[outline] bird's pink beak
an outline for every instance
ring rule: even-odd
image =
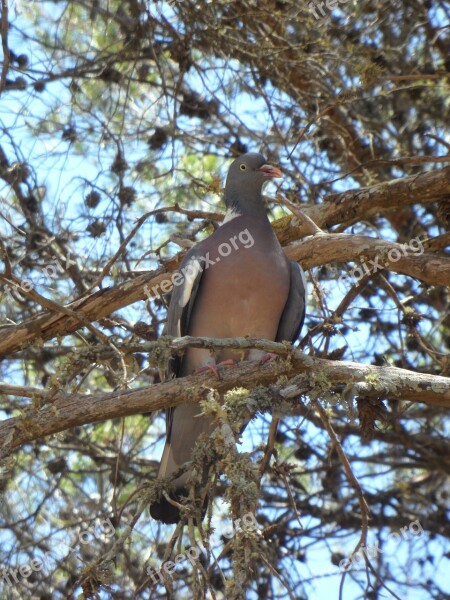
[[[265,164],[260,167],[257,171],[261,172],[265,178],[280,178],[282,177],[282,173],[280,169],[276,167],[269,164]]]

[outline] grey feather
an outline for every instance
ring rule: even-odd
[[[298,338],[304,321],[305,313],[306,289],[306,282],[303,269],[295,261],[289,261],[290,269],[290,285],[288,298],[280,320],[276,338],[277,342],[286,341],[294,342]]]
[[[186,335],[189,330],[189,325],[197,294],[203,274],[203,269],[197,270],[195,276],[190,280],[185,274],[187,269],[198,261],[198,257],[201,256],[201,243],[187,252],[181,264],[179,271],[183,277],[181,284],[174,286],[167,314],[167,335],[177,337]],[[170,361],[168,375],[170,377],[179,376],[181,361],[178,357]]]

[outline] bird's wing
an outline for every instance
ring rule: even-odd
[[[187,253],[180,266],[179,272],[172,277],[174,285],[167,314],[167,320],[166,333],[171,336],[178,337],[185,335],[189,330],[189,324],[203,274],[203,262],[201,258],[201,251],[202,245],[201,243]],[[175,462],[173,453],[171,437],[174,420],[175,410],[172,406],[166,410],[166,441],[160,465],[159,476],[166,476],[182,465]],[[178,508],[168,503],[166,499],[162,497],[151,505],[150,512],[153,518],[168,523],[177,523],[180,517]],[[182,358],[176,357],[170,360],[166,373],[167,378],[176,377],[180,375],[182,363]],[[181,422],[187,434],[192,428],[189,418],[181,413],[186,408],[182,405],[177,407]],[[177,439],[178,444],[183,440]]]
[[[173,278],[174,285],[169,306],[167,313],[167,326],[166,331],[168,336],[180,337],[187,334],[190,320],[203,273],[203,262],[201,256],[201,243],[188,252],[181,263],[179,271]],[[169,378],[178,376],[181,363],[181,358],[175,358],[170,361],[167,374]]]
[[[203,262],[201,258],[201,243],[194,248],[188,251],[181,264],[178,273],[180,277],[173,276],[174,285],[167,313],[167,335],[176,337],[180,337],[186,334],[189,329],[189,324],[203,273]],[[182,359],[178,356],[170,359],[165,377],[170,378],[179,376]],[[173,407],[166,409],[166,435],[169,440],[173,418]]]
[[[276,338],[276,341],[289,341],[293,342],[298,338],[303,324],[305,315],[306,293],[306,282],[303,270],[298,263],[289,260],[290,270],[290,285],[288,298],[280,320]]]

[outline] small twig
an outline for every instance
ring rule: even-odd
[[[25,237],[27,236],[26,232],[21,229],[14,224],[1,210],[0,213],[0,217],[1,217],[16,231],[21,235]]]
[[[311,218],[300,210],[297,206],[282,195],[278,194],[276,198],[279,203],[283,205],[287,208],[297,217],[304,228],[308,230],[308,234],[315,235],[319,234],[323,234],[324,232],[321,228],[317,226]]]
[[[267,567],[274,576],[278,579],[281,584],[285,589],[288,595],[291,600],[295,600],[295,597],[290,590],[289,586],[282,576],[277,571],[264,556],[260,556],[262,561]]]
[[[302,130],[300,135],[291,151],[288,155],[288,159],[290,159],[298,145],[314,124],[316,123],[332,109],[334,105],[328,105],[320,112],[311,119],[310,119],[306,125]]]
[[[347,476],[349,482],[355,491],[361,508],[362,526],[364,537],[361,541],[365,541],[365,536],[367,535],[368,523],[370,512],[369,508],[363,494],[362,489],[353,471],[346,455],[329,420],[323,407],[317,399],[313,399],[312,402],[317,409],[322,422],[328,433],[338,454]],[[353,551],[356,552],[359,546]]]
[[[260,475],[259,486],[261,485],[261,479],[266,469],[272,455],[275,443],[276,435],[278,427],[280,420],[279,418],[273,417],[271,421],[269,432],[268,439],[264,455],[259,466]]]
[[[0,258],[3,258],[5,263],[5,267],[4,276],[10,278],[12,275],[12,268],[10,260],[5,246],[2,240],[0,238],[0,248],[1,252],[0,254]]]
[[[41,394],[46,391],[42,388],[25,387],[17,385],[0,382],[0,395],[8,395],[24,397],[32,398],[36,394]]]
[[[127,245],[132,238],[143,224],[147,218],[153,214],[153,211],[152,211],[145,214],[139,218],[136,224],[131,231],[126,237],[121,244],[118,249],[113,256],[109,259],[107,263],[102,270],[99,276],[85,293],[88,295],[95,287],[99,286],[104,277],[108,274],[111,268],[116,261],[119,257],[124,251]]]
[[[450,74],[444,72],[440,72],[442,73],[424,74],[396,75],[381,77],[372,80],[371,83],[374,84],[391,81],[391,82],[404,81],[429,80],[434,80],[444,78],[450,78]]]
[[[33,289],[27,290],[23,289],[21,279],[12,274],[8,278],[3,275],[0,275],[0,279],[11,285],[20,287],[20,293],[33,300],[39,305],[53,312],[65,314],[65,315],[75,319],[81,323],[105,344],[113,346],[106,335],[93,326],[90,321],[79,312],[74,311],[66,306],[63,306],[43,296],[34,290]]]
[[[301,516],[298,510],[292,490],[288,480],[285,474],[281,472],[281,477],[283,480],[285,484],[288,495],[292,504],[292,506],[294,513],[301,528],[303,529],[303,525],[301,521]]]
[[[345,453],[329,420],[325,411],[320,403],[317,399],[312,399],[312,403],[316,408],[323,424],[329,435],[335,449],[339,457],[350,484],[353,488],[356,494],[360,508],[361,514],[361,535],[354,549],[349,558],[351,559],[366,542],[368,530],[368,521],[370,517],[370,510],[365,499],[362,489],[353,471],[349,461]],[[340,592],[341,593],[346,572],[344,573],[341,581]]]
[[[123,445],[125,429],[125,418],[121,418],[121,433],[114,471],[114,482],[112,502],[111,502],[115,518],[117,516],[117,491],[118,481],[120,462],[120,457]]]
[[[364,555],[364,560],[365,558],[367,568],[372,572],[381,585],[383,587],[397,600],[402,600],[399,596],[384,583],[384,581],[381,576],[372,564],[366,553]]]
[[[142,490],[148,487],[148,484],[144,484],[135,489],[131,494],[126,500],[122,506],[117,516],[117,523],[119,524],[123,513],[127,505],[131,502],[133,498],[139,494]]]
[[[375,159],[363,162],[341,176],[331,180],[327,180],[323,182],[323,185],[330,185],[348,177],[360,169],[367,169],[379,167],[394,166],[416,165],[434,163],[443,163],[450,162],[450,155],[445,156],[426,156],[402,157],[391,159]]]

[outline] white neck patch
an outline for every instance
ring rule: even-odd
[[[237,212],[236,211],[232,209],[228,209],[226,213],[225,217],[221,224],[222,225],[232,220],[237,217],[242,216],[242,214]]]

